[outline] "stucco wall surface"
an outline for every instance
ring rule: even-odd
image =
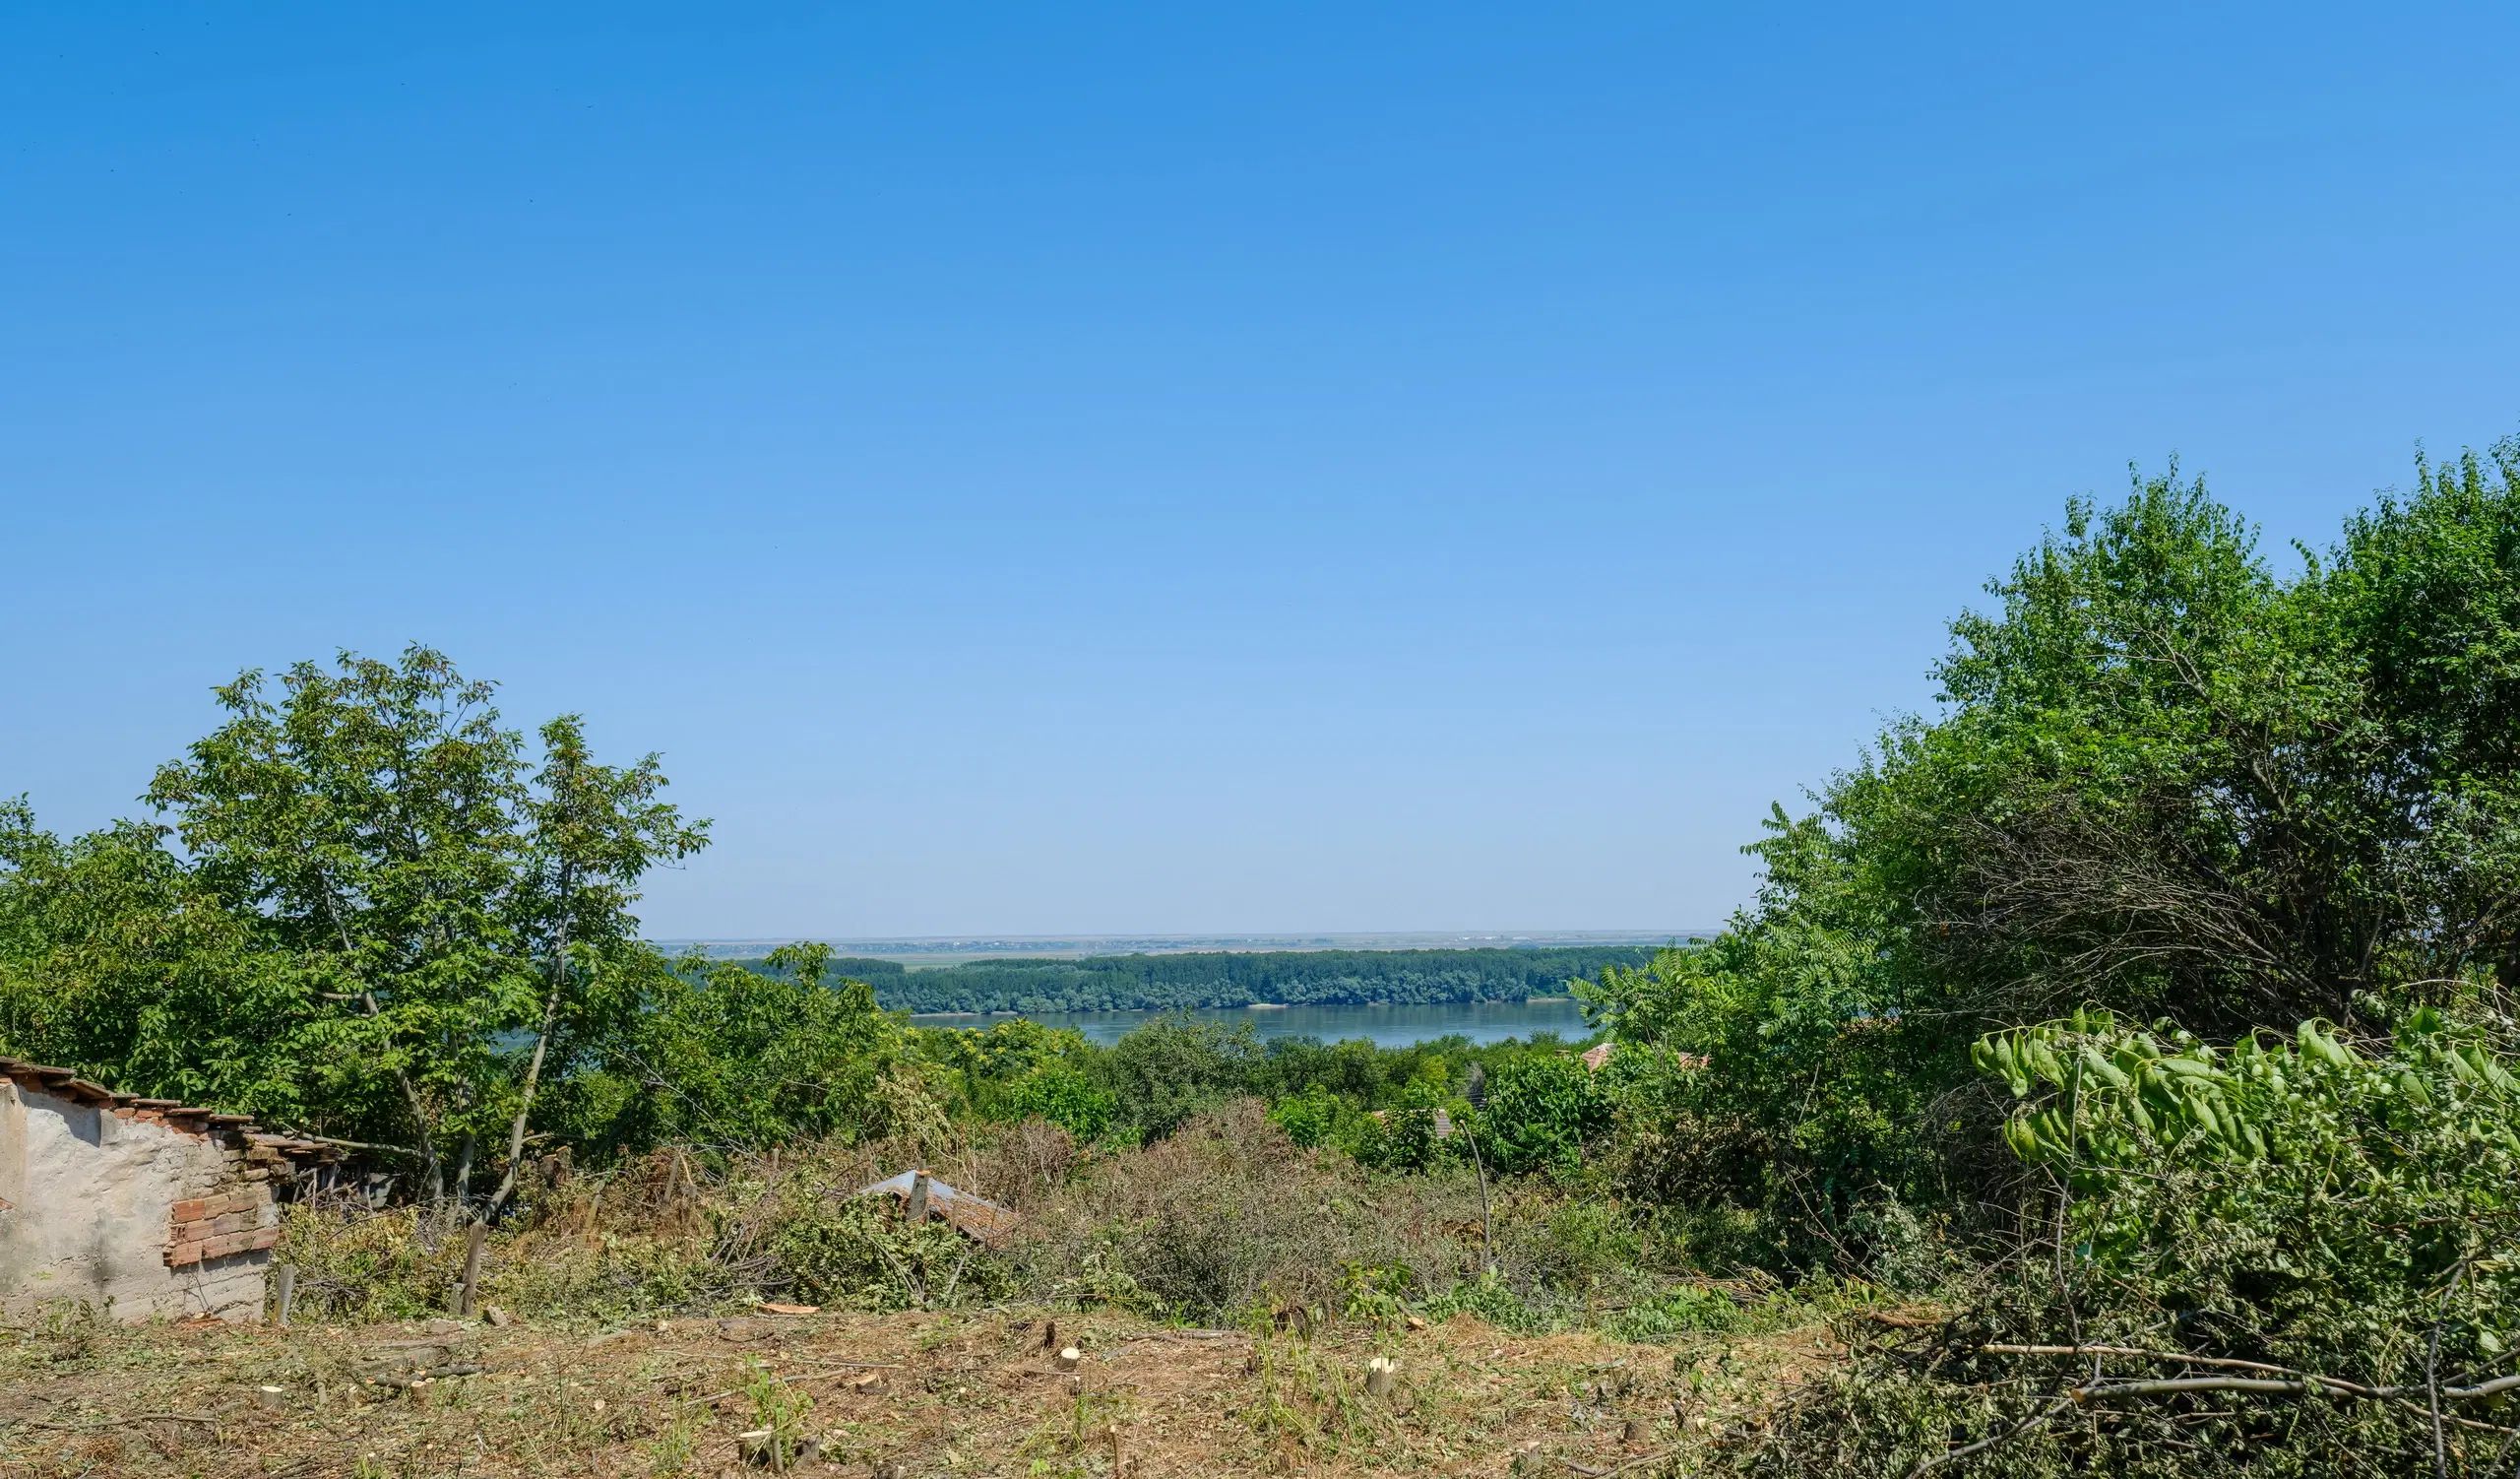
[[[267,1182],[240,1178],[235,1155],[210,1134],[173,1125],[112,1106],[59,1096],[0,1078],[0,1198],[10,1205],[0,1212],[0,1309],[24,1318],[45,1304],[83,1301],[123,1320],[157,1316],[259,1318],[268,1252],[215,1243],[194,1252],[221,1252],[178,1265],[169,1256],[177,1205],[223,1198],[219,1232],[275,1228],[279,1217]]]

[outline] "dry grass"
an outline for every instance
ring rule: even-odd
[[[1604,1199],[1529,1185],[1497,1186],[1488,1220],[1470,1173],[1375,1174],[1333,1152],[1299,1149],[1249,1101],[1227,1105],[1145,1149],[1083,1153],[1059,1129],[1035,1122],[951,1145],[809,1143],[704,1168],[679,1151],[663,1151],[604,1175],[533,1190],[527,1214],[493,1233],[484,1266],[487,1299],[526,1316],[622,1321],[713,1313],[759,1298],[871,1310],[1036,1303],[1115,1307],[1172,1320],[1230,1323],[1299,1310],[1312,1325],[1352,1318],[1389,1323],[1405,1305],[1440,1314],[1463,1310],[1525,1330],[1592,1325],[1598,1313],[1655,1305],[1689,1275]],[[417,1208],[293,1207],[280,1258],[298,1266],[300,1318],[346,1324],[425,1317],[445,1311],[464,1248],[459,1221]],[[912,1233],[883,1206],[850,1200],[854,1190],[914,1164],[1017,1210],[1023,1223],[1001,1246],[976,1254],[942,1227]]]
[[[0,1475],[396,1476],[573,1474],[658,1476],[767,1472],[739,1455],[737,1434],[774,1425],[816,1446],[788,1466],[804,1475],[847,1474],[1082,1476],[1127,1475],[1571,1474],[1634,1462],[1628,1473],[1653,1473],[1761,1410],[1833,1353],[1823,1326],[1683,1347],[1630,1345],[1592,1335],[1514,1336],[1465,1317],[1423,1329],[1349,1330],[1312,1340],[1184,1332],[1125,1316],[996,1311],[682,1319],[600,1334],[412,1323],[295,1330],[206,1325],[23,1331],[0,1350]],[[418,1361],[483,1369],[404,1388],[362,1379]],[[1387,1396],[1365,1392],[1365,1362],[1375,1354],[1396,1358],[1400,1377]],[[1056,1343],[1087,1352],[1077,1374],[1059,1373],[1043,1321],[1056,1319]]]
[[[805,1474],[1058,1476],[1656,1473],[1755,1419],[1835,1350],[1816,1308],[1773,1291],[1654,1271],[1638,1237],[1606,1202],[1531,1187],[1498,1190],[1492,1276],[1473,1184],[1455,1176],[1386,1177],[1292,1144],[1249,1104],[1225,1108],[1147,1149],[1085,1155],[1048,1125],[1018,1126],[976,1143],[798,1146],[702,1169],[674,1152],[535,1192],[531,1211],[492,1237],[484,1294],[524,1322],[492,1329],[442,1320],[462,1240],[411,1209],[292,1208],[284,1256],[298,1264],[301,1327],[106,1326],[70,1318],[0,1335],[0,1479],[116,1474],[397,1479],[465,1475],[717,1476],[790,1467]],[[982,1254],[938,1223],[915,1229],[845,1193],[911,1164],[1019,1209],[1027,1220],[1007,1246]],[[785,1447],[747,1464],[737,1435],[767,1428]],[[754,1313],[763,1298],[826,1306],[806,1318]],[[1397,1360],[1391,1390],[1367,1390],[1368,1360]],[[1073,1343],[1087,1354],[1077,1373],[1057,1370],[1057,1348]],[[1238,1331],[1190,1332],[1164,1320],[1237,1324]],[[1630,1344],[1610,1330],[1678,1342]]]

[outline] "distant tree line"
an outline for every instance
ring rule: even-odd
[[[868,983],[884,1007],[917,1013],[950,1012],[1168,1009],[1244,1006],[1258,1001],[1289,1004],[1409,1004],[1503,1001],[1569,995],[1571,982],[1597,978],[1606,966],[1638,967],[1656,954],[1642,945],[1431,950],[1351,950],[1140,954],[1073,959],[994,959],[915,972],[886,959],[836,958],[828,964],[832,974]]]

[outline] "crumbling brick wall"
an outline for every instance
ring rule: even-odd
[[[0,1308],[21,1316],[44,1305],[78,1304],[130,1320],[158,1315],[251,1319],[261,1316],[265,1267],[280,1237],[280,1195],[297,1166],[332,1157],[328,1147],[258,1132],[246,1118],[115,1093],[64,1070],[0,1059]]]
[[[214,1196],[190,1198],[173,1203],[164,1256],[168,1267],[177,1268],[275,1247],[280,1240],[276,1206],[267,1187],[255,1186]]]

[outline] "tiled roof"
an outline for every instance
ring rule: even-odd
[[[928,1208],[960,1231],[987,1243],[1013,1230],[1021,1218],[1014,1211],[954,1188],[928,1174]],[[898,1195],[908,1201],[914,1178],[925,1173],[909,1170],[861,1189],[854,1194],[860,1197],[878,1194]]]
[[[111,1110],[124,1119],[200,1122],[198,1125],[176,1127],[220,1130],[240,1136],[250,1144],[298,1160],[337,1160],[343,1155],[340,1148],[324,1141],[260,1131],[250,1116],[227,1114],[203,1107],[185,1106],[176,1101],[122,1094],[79,1076],[75,1070],[42,1065],[12,1058],[0,1057],[0,1075],[36,1092]]]

